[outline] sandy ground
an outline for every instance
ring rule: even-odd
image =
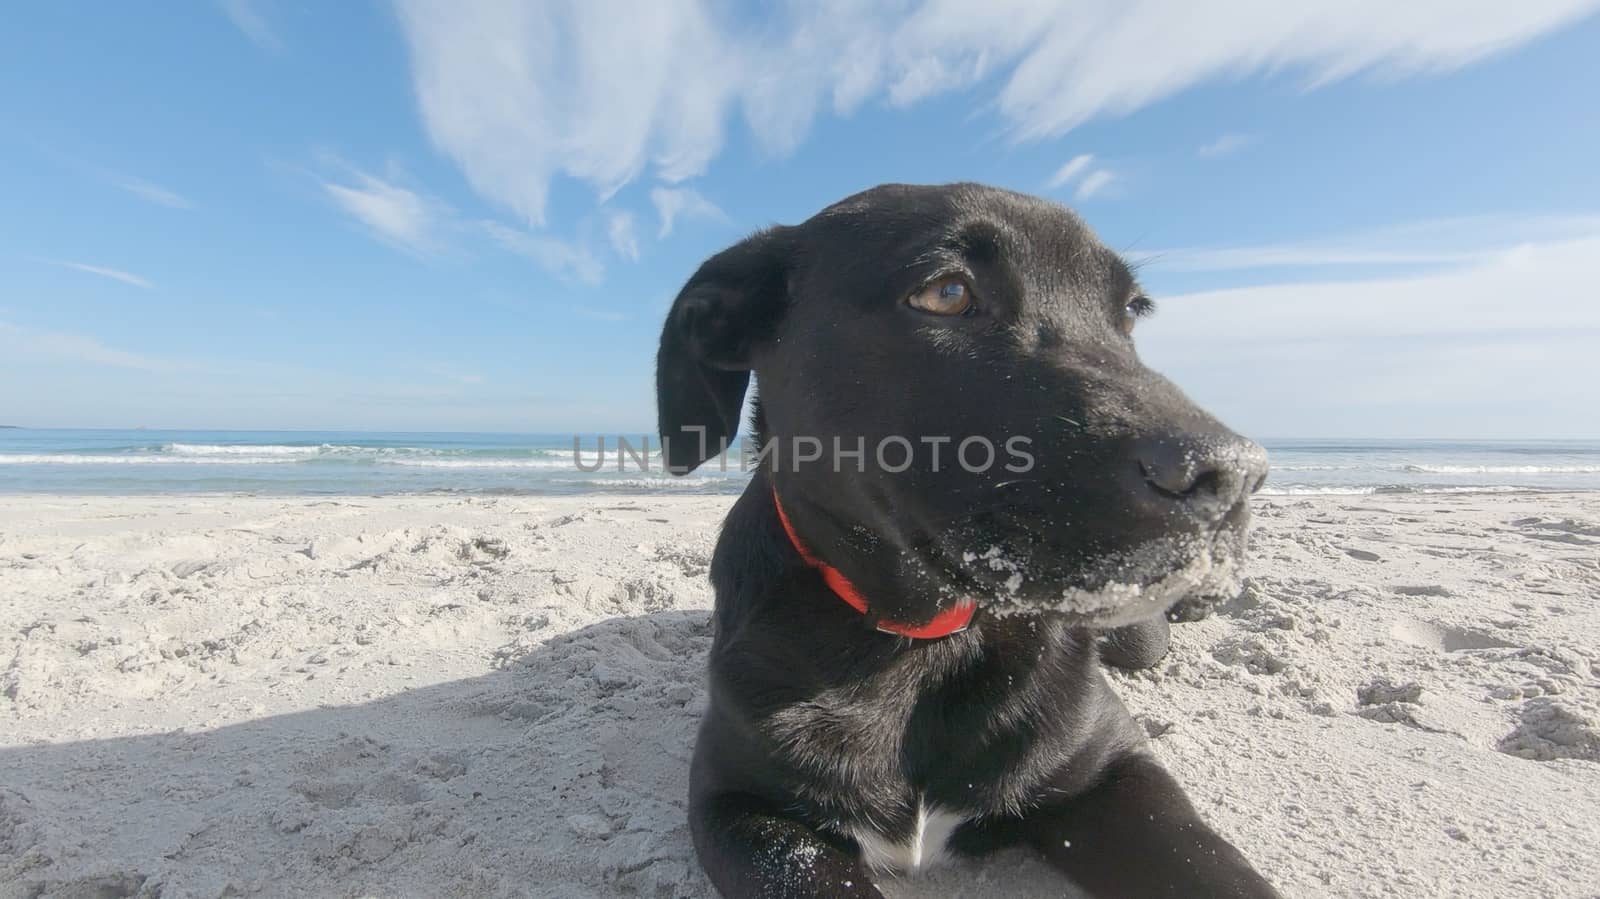
[[[725,498],[322,498],[0,498],[0,896],[705,896],[684,826],[685,783],[709,633],[706,567]],[[1174,652],[1155,670],[1112,678],[1205,814],[1291,896],[1596,896],[1600,886],[1600,496],[1460,495],[1262,500],[1245,593],[1205,620],[1176,627]],[[1018,853],[888,883],[893,896],[1072,895],[1042,864]]]

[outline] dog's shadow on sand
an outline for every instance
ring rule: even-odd
[[[704,667],[711,629],[706,611],[664,611],[604,621],[539,643],[507,646],[497,653],[497,670],[485,676],[425,686],[370,702],[261,718],[214,729],[0,749],[0,897],[265,896],[710,896],[710,888],[694,859],[685,819],[687,776],[696,726],[705,704]],[[1071,889],[1032,856],[1010,851],[982,862],[959,862],[917,878],[883,879],[888,896],[1060,896]]]

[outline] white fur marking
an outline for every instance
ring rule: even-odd
[[[934,807],[930,808],[919,803],[914,829],[903,843],[892,842],[879,832],[863,827],[854,829],[850,835],[860,846],[864,863],[875,869],[913,872],[936,865],[945,859],[947,841],[965,819],[959,815]]]

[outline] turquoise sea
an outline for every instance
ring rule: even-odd
[[[737,451],[683,479],[664,474],[658,455],[642,453],[647,434],[577,434],[579,453],[575,456],[573,434],[370,433],[366,432],[92,430],[0,429],[0,493],[97,494],[235,493],[281,494],[507,493],[517,494],[648,493],[738,493],[746,480]],[[1274,463],[1266,494],[1326,494],[1540,490],[1545,491],[1600,490],[1600,441],[1482,441],[1304,440],[1264,440]],[[618,436],[626,440],[634,455],[619,455]]]

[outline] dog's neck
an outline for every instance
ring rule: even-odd
[[[799,536],[785,511],[777,490],[772,488],[772,497],[777,516],[792,546],[805,563],[818,571],[831,591],[858,612],[869,616],[873,615],[870,602],[841,571],[813,554]],[[892,621],[878,616],[874,622],[876,629],[882,632],[914,639],[934,640],[967,630],[974,616],[977,607],[972,600],[964,600],[951,607],[940,611],[928,623],[914,624]]]

